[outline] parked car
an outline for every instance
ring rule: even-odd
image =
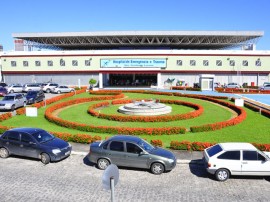
[[[43,83],[42,86],[42,90],[47,93],[49,93],[53,91],[53,89],[57,87],[59,85],[55,83]]]
[[[40,84],[36,83],[30,83],[28,84],[24,84],[23,87],[23,92],[27,92],[33,90],[37,91],[41,90],[41,88]]]
[[[52,93],[58,93],[56,94],[65,93],[73,92],[76,90],[74,88],[70,88],[67,86],[61,85],[57,87],[52,89]]]
[[[12,84],[10,85],[9,85],[6,87],[8,91],[8,93],[22,93],[23,91],[23,86],[20,84]]]
[[[5,132],[0,138],[0,158],[6,158],[11,155],[15,155],[34,158],[41,159],[42,164],[48,164],[49,162],[62,160],[67,157],[71,154],[72,147],[69,143],[54,136],[46,131],[42,129],[36,128],[14,128],[16,129],[11,129]]]
[[[21,107],[27,106],[26,105],[26,99],[23,94],[20,93],[16,94],[18,93],[14,94],[16,93],[13,94],[9,94],[3,97],[3,98],[0,102],[0,110],[9,110],[13,111],[18,108]]]
[[[6,83],[2,82],[0,84],[1,87],[5,87],[8,86]]]
[[[119,166],[132,167],[150,169],[153,174],[160,174],[166,171],[172,170],[176,165],[176,159],[175,155],[171,152],[167,150],[157,147],[155,147],[140,138],[135,136],[121,135],[116,135],[103,142],[95,142],[90,145],[90,150],[88,155],[89,161],[95,163],[99,169],[105,170],[110,164],[115,164]]]
[[[45,99],[45,95],[43,91],[41,90],[39,91],[28,91],[26,95],[27,104],[32,104],[43,101]]]
[[[215,145],[204,150],[204,158],[207,172],[214,175],[218,181],[224,181],[228,179],[230,175],[235,175],[270,176],[270,152],[263,152],[259,151],[256,147],[249,143],[220,143]]]
[[[1,87],[0,85],[0,96],[4,96],[8,94],[8,92],[6,88],[5,87]]]
[[[225,88],[240,88],[240,85],[236,83],[227,83],[229,84],[225,85]]]
[[[259,88],[261,90],[270,90],[270,84],[267,84]]]
[[[218,82],[215,82],[214,84],[214,88],[220,88],[221,86],[222,85]]]

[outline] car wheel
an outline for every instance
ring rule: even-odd
[[[41,156],[41,162],[46,165],[47,164],[50,162],[50,158],[48,154],[44,153],[42,153]]]
[[[62,93],[60,92],[62,91],[57,91],[58,94]]]
[[[14,93],[14,90],[10,90],[10,93]]]
[[[97,163],[97,167],[102,170],[105,170],[110,164],[110,162],[106,159],[105,159],[101,158],[103,159],[99,159]]]
[[[14,111],[15,109],[15,105],[12,105],[11,107],[11,111]]]
[[[47,89],[46,92],[49,93],[52,91],[49,89]]]
[[[226,169],[218,169],[215,174],[216,179],[219,181],[226,181],[229,177],[230,174],[228,170]]]
[[[5,148],[1,148],[0,151],[0,157],[3,158],[7,158],[9,155],[9,153],[7,149]]]
[[[160,163],[153,163],[151,166],[151,172],[156,175],[162,174],[164,171],[164,166]]]

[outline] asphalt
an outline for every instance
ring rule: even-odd
[[[196,164],[200,164],[204,163],[202,161],[203,153],[198,151],[193,151],[175,150],[171,150],[175,155],[177,159],[177,163],[180,164],[188,164],[192,163]],[[85,144],[75,143],[71,142],[70,144],[72,145],[72,154],[76,155],[80,155],[85,156],[88,154],[89,150],[89,144]]]

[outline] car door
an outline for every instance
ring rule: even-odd
[[[15,85],[13,86],[14,92],[22,92],[22,86],[20,85]]]
[[[148,168],[148,166],[149,154],[145,153],[141,153],[144,152],[139,146],[133,143],[130,143],[126,142],[126,161],[125,159],[126,166],[131,167],[144,168]]]
[[[240,154],[240,150],[236,150],[234,151],[226,151],[218,156],[216,162],[216,167],[219,168],[225,168],[229,169],[232,174],[237,174],[235,175],[241,174],[241,167]]]
[[[109,149],[104,152],[106,152],[106,156],[112,161],[110,162],[119,166],[124,166],[126,165],[125,160],[126,160],[125,157],[126,155],[124,151],[124,143],[121,141],[111,141],[109,145]]]
[[[11,154],[20,155],[20,136],[18,132],[12,131],[7,131],[4,138],[3,139],[3,146],[7,148]]]
[[[270,161],[265,157],[257,151],[249,151],[245,150],[243,151],[242,164],[242,174],[245,175],[258,175],[263,176],[270,175]]]
[[[70,92],[69,88],[67,86],[63,86],[63,90],[62,88],[63,92],[67,93]]]
[[[19,94],[15,96],[15,104],[16,108],[23,106],[24,106],[24,100],[22,95],[20,94]]]
[[[39,152],[40,150],[37,143],[36,142],[32,137],[27,134],[23,133],[21,133],[20,150],[20,155],[34,158],[38,158],[40,152]]]

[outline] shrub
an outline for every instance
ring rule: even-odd
[[[159,147],[163,147],[163,142],[160,140],[151,140],[150,143],[155,146]]]

